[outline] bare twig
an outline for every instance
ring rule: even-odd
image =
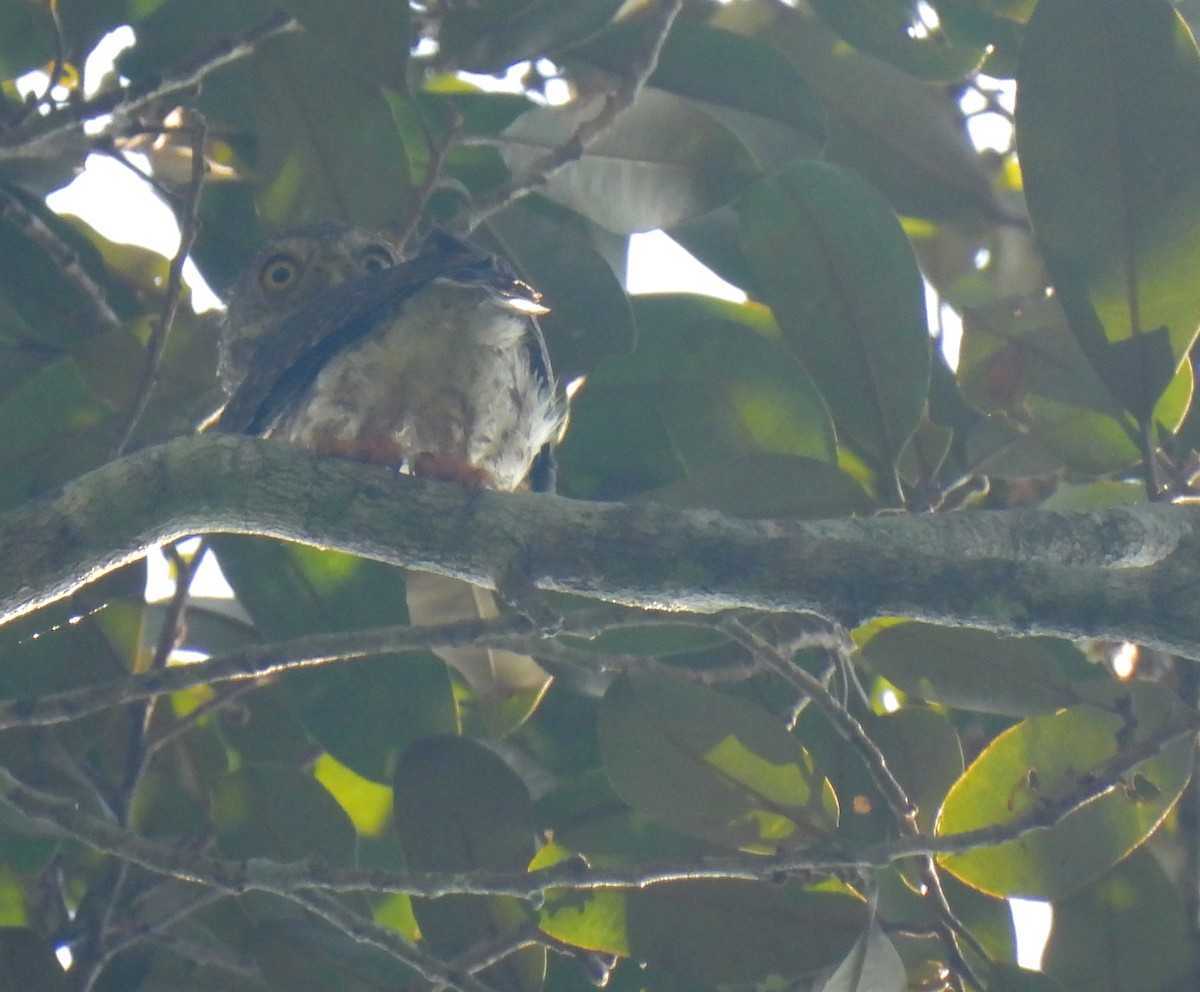
[[[768,641],[735,617],[726,617],[718,625],[732,640],[746,648],[752,656],[761,659],[765,666],[808,695],[830,721],[836,731],[861,757],[876,786],[887,801],[894,817],[902,830],[910,834],[915,832],[917,809],[887,765],[886,759],[861,724],[829,691],[819,679],[795,664]]]
[[[454,108],[450,109],[451,117],[444,134],[440,139],[434,135],[433,130],[421,108],[414,103],[414,107],[429,153],[425,173],[419,185],[413,190],[405,218],[397,228],[397,241],[401,252],[405,252],[418,226],[428,200],[438,186],[446,157],[461,137],[463,121],[461,114]]]
[[[62,79],[66,66],[66,54],[61,19],[58,12],[56,3],[47,3],[46,9],[53,25],[54,45],[55,50],[53,62],[49,73],[46,86],[42,96],[37,101],[38,105],[53,104],[52,92]]]
[[[86,319],[100,328],[119,327],[121,320],[108,304],[105,292],[83,267],[76,252],[40,219],[31,213],[9,192],[0,189],[0,217],[14,224],[28,239],[41,247],[50,257],[84,302],[86,309]]]
[[[170,73],[128,86],[107,90],[88,100],[73,103],[0,134],[0,161],[46,154],[47,146],[81,133],[84,122],[110,114],[114,121],[100,134],[102,138],[121,131],[126,121],[159,100],[196,87],[209,74],[224,65],[253,53],[258,44],[274,35],[299,29],[298,22],[285,12],[278,11],[243,33],[219,41],[195,58]]]
[[[883,796],[902,835],[912,837],[921,835],[916,821],[918,810],[888,766],[884,755],[857,719],[834,697],[820,680],[794,663],[767,640],[745,626],[739,618],[731,617],[721,622],[721,629],[783,678],[804,691],[827,718],[838,733],[858,754],[877,788]],[[917,858],[918,870],[925,887],[925,895],[935,910],[952,968],[977,988],[984,988],[972,967],[958,949],[956,939],[963,941],[984,960],[989,960],[985,949],[954,914],[944,895],[933,857],[921,856]]]
[[[326,893],[311,892],[306,894],[288,893],[288,898],[324,919],[354,941],[376,947],[415,971],[437,988],[443,988],[459,992],[493,992],[489,987],[468,973],[455,968],[425,952],[411,943],[395,930],[377,925],[370,919],[354,912]]]
[[[521,615],[506,615],[497,618],[424,627],[396,626],[359,631],[312,635],[281,643],[252,647],[214,659],[131,676],[109,684],[82,687],[33,699],[0,700],[0,730],[23,726],[47,726],[73,720],[98,711],[196,687],[231,681],[256,680],[299,668],[350,661],[384,653],[421,651],[432,647],[456,647],[474,644],[538,653],[541,636],[531,632],[529,621]],[[567,614],[560,630],[586,636],[617,626],[620,617],[627,623],[655,622],[702,626],[712,623],[704,618],[668,612],[631,616],[625,611],[601,608]]]
[[[570,138],[538,159],[520,176],[515,176],[477,204],[471,213],[467,225],[468,233],[513,201],[543,187],[552,176],[581,157],[589,145],[608,130],[621,112],[631,106],[657,67],[660,55],[671,27],[682,6],[682,0],[658,0],[650,8],[647,17],[647,27],[653,38],[639,63],[630,67],[629,77],[619,88],[607,94],[599,111],[592,117],[580,123]]]
[[[205,148],[207,125],[203,117],[190,110],[184,128],[191,133],[191,173],[188,186],[176,215],[180,229],[180,243],[169,265],[163,308],[146,345],[146,355],[139,384],[110,456],[116,457],[124,453],[145,410],[157,379],[166,342],[177,313],[183,288],[183,268],[196,238],[199,202],[205,174]]]
[[[225,897],[224,893],[212,890],[207,892],[197,893],[188,901],[178,906],[175,911],[157,917],[152,923],[135,927],[105,947],[89,971],[82,987],[84,992],[91,992],[107,966],[116,956],[144,941],[159,938],[178,923],[209,905]],[[101,939],[106,940],[110,929],[107,924],[101,931]]]
[[[400,872],[370,868],[334,868],[320,861],[283,864],[266,859],[224,860],[169,844],[148,840],[104,817],[87,812],[72,798],[55,796],[27,785],[0,766],[0,802],[21,815],[29,824],[48,836],[71,837],[95,850],[141,866],[156,873],[198,883],[228,895],[257,890],[287,896],[300,891],[401,893],[433,899],[451,895],[493,895],[535,900],[554,888],[577,891],[640,888],[677,881],[723,878],[771,881],[782,872],[868,870],[911,858],[944,856],[1009,842],[1056,825],[1092,800],[1123,787],[1133,769],[1200,731],[1200,714],[1186,722],[1164,727],[1116,755],[1100,769],[1080,781],[1079,787],[1054,802],[1042,803],[1014,821],[943,836],[916,834],[877,844],[853,853],[818,847],[773,856],[739,855],[616,867],[589,867],[572,860],[534,872]]]

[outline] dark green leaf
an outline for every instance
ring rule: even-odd
[[[735,304],[700,296],[666,294],[632,298],[640,336],[633,355],[608,359],[591,376],[573,404],[572,424],[560,452],[562,490],[595,498],[619,498],[691,477],[706,466],[718,466],[733,457],[768,452],[833,462],[834,440],[828,412],[807,374],[779,343],[779,330],[764,308],[751,304]]]
[[[419,740],[404,753],[394,780],[394,819],[409,868],[420,871],[465,871],[475,869],[518,871],[526,868],[534,853],[533,811],[527,790],[519,778],[499,757],[479,744],[455,736]],[[453,896],[434,900],[414,900],[414,910],[424,936],[437,954],[458,954],[485,936],[501,939],[529,922],[527,905],[514,899]],[[545,948],[530,946],[481,973],[484,981],[504,990],[529,990],[539,987],[545,971]]]
[[[902,623],[884,628],[867,642],[859,655],[865,663],[909,695],[959,708],[1019,717],[1051,712],[1080,701],[1076,686],[1080,673],[1088,671],[1076,649],[1056,639],[1003,637],[981,630],[942,627],[921,623]],[[1104,673],[1097,671],[1094,676],[1101,679]]]
[[[580,0],[567,4],[552,0],[483,0],[472,4],[457,4],[447,7],[438,34],[440,50],[455,67],[482,73],[500,72],[514,63],[542,55],[553,55],[557,49],[585,39],[605,26],[621,6],[621,0]]]
[[[785,341],[817,382],[839,428],[886,465],[893,466],[924,410],[930,375],[930,340],[925,318],[922,282],[910,246],[899,224],[879,194],[850,174],[820,163],[799,163],[759,184],[739,199],[737,207],[743,226],[743,248],[754,269],[756,278],[784,331]]]
[[[653,87],[704,103],[709,109],[724,108],[760,119],[788,132],[793,153],[818,153],[824,130],[823,113],[803,79],[782,54],[757,40],[678,18],[668,34],[648,84]],[[620,71],[628,61],[630,48],[642,27],[636,22],[625,19],[606,31],[587,46],[572,53],[573,58],[613,71]],[[732,118],[718,118],[736,131]]]
[[[719,510],[729,515],[750,518],[779,518],[822,519],[843,516],[870,516],[879,507],[857,481],[834,465],[816,459],[780,454],[741,455],[701,467],[692,476],[639,495],[635,499],[677,506],[702,507]]]
[[[620,676],[606,693],[600,716],[600,742],[604,768],[616,792],[629,806],[687,834],[727,846],[764,853],[806,846],[829,836],[837,827],[838,803],[832,789],[805,750],[765,712],[743,701],[654,672]]]
[[[269,918],[254,923],[251,944],[254,957],[271,988],[291,992],[327,992],[335,988],[340,992],[391,992],[402,979],[416,980],[417,976],[398,965],[394,957],[364,941],[353,941],[345,933],[335,930],[323,921],[306,918]]]
[[[406,0],[353,0],[330,4],[322,0],[285,0],[283,5],[336,60],[342,71],[355,74],[365,80],[403,89],[410,44],[410,9]]]
[[[223,38],[227,38],[262,22],[278,9],[278,5],[270,0],[208,0],[202,4],[171,2],[154,4],[131,13],[131,21],[136,27],[138,43],[119,57],[117,67],[122,74],[134,80],[162,75],[174,70]]]
[[[545,186],[546,195],[580,212],[613,231],[624,233],[667,227],[729,201],[754,178],[758,170],[744,147],[722,126],[687,101],[658,90],[644,90],[632,107],[618,115],[612,126],[588,145],[579,159],[552,174]],[[503,132],[501,150],[507,165],[518,177],[535,168],[544,156],[571,142],[579,126],[602,112],[604,100],[588,98],[560,107],[542,107],[527,112]]]
[[[1149,851],[1139,850],[1098,879],[1054,904],[1054,925],[1042,960],[1042,968],[1066,987],[1101,992],[1186,992],[1194,987],[1195,967],[1189,925],[1176,885]]]
[[[977,68],[984,59],[986,49],[956,44],[946,33],[938,20],[932,23],[921,17],[917,5],[908,0],[816,0],[814,5],[826,23],[857,48],[891,62],[919,79],[949,81],[961,79]]]
[[[629,894],[628,921],[632,956],[702,985],[761,981],[773,975],[792,978],[816,972],[835,963],[846,953],[866,924],[867,910],[862,901],[837,891],[815,892],[791,884],[782,889],[762,882],[715,880],[660,885]]]
[[[1140,420],[1146,420],[1196,336],[1200,321],[1200,294],[1190,276],[1200,262],[1200,177],[1193,166],[1200,155],[1200,123],[1194,111],[1200,96],[1200,55],[1183,21],[1165,0],[1042,0],[1027,27],[1018,79],[1017,139],[1030,214],[1052,278],[1074,331],[1093,366],[1124,407]]]
[[[55,955],[53,947],[38,933],[25,927],[3,926],[0,930],[0,989],[4,992],[65,992],[69,987],[66,975]]]
[[[375,782],[389,780],[400,752],[415,738],[430,734],[455,732],[459,721],[446,666],[428,653],[416,652],[358,660],[345,664],[289,673],[282,681],[308,730],[339,761]],[[281,640],[306,634],[404,623],[406,619],[404,573],[398,569],[334,552],[326,552],[254,538],[219,536],[212,543],[226,575],[264,639]]]
[[[377,88],[342,70],[325,48],[306,35],[293,34],[272,39],[258,48],[254,58],[255,86],[252,92],[258,142],[257,203],[264,219],[280,228],[317,220],[336,220],[378,228],[397,222],[403,216],[411,188],[404,146],[387,102]]]
[[[352,863],[355,847],[355,831],[349,819],[333,797],[314,778],[281,765],[247,764],[212,783],[211,812],[220,851],[227,858],[269,857],[282,863],[316,857],[330,864],[347,866]]]
[[[896,208],[906,213],[942,218],[967,214],[993,216],[997,210],[988,172],[966,133],[959,110],[943,90],[923,83],[892,65],[853,49],[819,21],[791,8],[779,6],[766,39],[786,54],[811,87],[828,104],[826,158],[853,168],[886,193]]]

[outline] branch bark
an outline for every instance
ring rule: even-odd
[[[105,465],[48,496],[0,515],[0,622],[51,602],[161,543],[196,533],[229,532],[263,534],[465,579],[487,587],[514,581],[635,606],[709,612],[741,606],[772,611],[812,611],[851,628],[877,616],[897,616],[1003,632],[1129,640],[1200,659],[1200,508],[1149,504],[1080,514],[1023,510],[798,522],[738,520],[711,511],[675,509],[646,502],[597,504],[546,495],[480,492],[345,461],[317,458],[289,445],[240,437],[205,435],[175,440]]]

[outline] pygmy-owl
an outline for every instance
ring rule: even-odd
[[[411,260],[401,261],[395,244],[384,234],[336,224],[317,224],[275,238],[255,258],[233,289],[222,332],[220,375],[229,400],[217,423],[220,429],[278,438],[323,452],[468,481],[489,488],[513,491],[528,480],[534,490],[552,488],[552,446],[564,423],[565,406],[553,383],[544,343],[534,315],[545,311],[535,294],[499,257],[437,231]]]
[[[338,224],[317,224],[287,232],[271,241],[250,264],[233,288],[222,329],[219,374],[229,400],[216,422],[217,429],[279,439],[325,454],[368,461],[488,488],[550,490],[553,486],[553,445],[564,425],[567,406],[554,384],[536,314],[545,312],[536,295],[502,260],[470,244],[436,231],[410,260],[401,259],[394,241],[384,234]],[[467,648],[437,652],[469,681],[490,724],[513,694],[538,695],[548,681],[544,671],[526,656],[496,650]],[[422,624],[496,615],[495,601],[485,589],[414,571],[406,581],[410,618]]]

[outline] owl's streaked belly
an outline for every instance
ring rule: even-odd
[[[530,319],[483,290],[438,280],[391,313],[382,313],[376,326],[356,344],[333,357],[306,390],[272,425],[269,435],[320,450],[332,443],[360,443],[397,452],[406,470],[424,453],[460,461],[488,473],[489,485],[509,491],[524,480],[537,453],[558,434],[564,417],[549,388],[537,380],[522,341]]]

